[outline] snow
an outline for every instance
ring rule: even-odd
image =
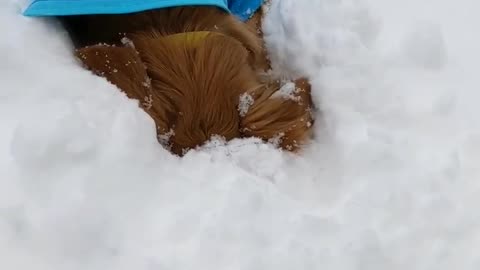
[[[280,97],[284,99],[290,99],[294,101],[300,102],[300,98],[294,94],[298,94],[299,89],[297,89],[295,83],[291,81],[284,81],[286,82],[282,82],[282,84],[280,88],[277,92],[272,95],[272,98],[276,98]]]
[[[253,105],[254,101],[253,97],[249,94],[247,93],[243,93],[245,94],[240,95],[239,100],[238,110],[241,117],[244,117],[248,112],[251,106]]]
[[[320,109],[315,127],[316,139],[300,156],[284,153],[255,139],[237,140],[227,143],[217,139],[181,159],[171,155],[156,142],[153,122],[137,106],[137,101],[129,100],[110,84],[84,70],[71,56],[71,46],[62,29],[52,21],[22,17],[19,13],[27,2],[18,0],[7,0],[0,8],[0,24],[2,35],[0,42],[0,256],[0,269],[140,269],[343,269],[480,269],[480,215],[476,210],[480,193],[480,123],[478,106],[480,79],[476,71],[480,56],[476,27],[480,22],[478,1],[415,0],[273,0],[264,23],[264,31],[276,70],[307,75],[312,79],[314,98]]]

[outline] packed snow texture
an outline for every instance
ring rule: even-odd
[[[21,17],[20,13],[27,1],[4,0],[0,8],[0,57],[0,269],[28,270],[97,270],[258,269],[264,270],[301,269],[309,270],[480,269],[480,213],[476,208],[480,202],[480,77],[477,72],[480,59],[478,30],[480,3],[476,0],[356,0],[273,0],[264,23],[265,38],[276,70],[285,74],[307,75],[311,78],[315,102],[319,106],[314,140],[300,156],[283,153],[254,139],[225,142],[215,140],[181,159],[171,155],[156,141],[153,121],[112,85],[82,69],[71,55],[72,47],[64,31],[54,21]]]

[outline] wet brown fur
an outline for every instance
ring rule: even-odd
[[[63,20],[78,48],[76,54],[86,67],[114,84],[131,98],[139,100],[142,107],[154,120],[157,126],[159,138],[168,144],[173,152],[180,155],[186,150],[201,145],[215,135],[223,136],[226,140],[243,137],[260,137],[265,141],[280,137],[279,146],[286,150],[295,151],[308,141],[313,120],[310,111],[312,105],[309,83],[305,79],[296,80],[297,90],[294,100],[275,95],[280,88],[280,82],[269,78],[264,73],[268,66],[261,38],[255,28],[260,23],[258,14],[246,25],[223,11],[213,7],[179,7],[122,15],[100,15],[67,17]],[[169,35],[196,31],[211,31],[206,38],[196,43],[174,43],[165,38]],[[239,112],[240,96],[252,97],[253,102],[244,114]]]

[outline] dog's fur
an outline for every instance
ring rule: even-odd
[[[63,21],[77,47],[76,54],[86,67],[114,84],[131,98],[139,100],[143,108],[154,120],[157,126],[159,138],[171,147],[172,152],[181,155],[188,149],[201,145],[215,135],[222,136],[227,140],[243,137],[257,137],[267,140],[280,138],[279,146],[292,152],[308,141],[312,124],[310,86],[305,79],[296,80],[297,90],[293,97],[286,98],[276,94],[280,88],[280,82],[265,75],[265,71],[269,68],[261,38],[257,31],[260,15],[256,15],[248,24],[243,23],[218,8],[197,6],[171,8],[121,15],[97,15],[64,17]],[[209,30],[208,34],[203,40],[174,42],[168,37],[174,34]]]

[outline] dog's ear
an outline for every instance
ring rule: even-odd
[[[75,52],[76,57],[82,62],[85,67],[97,75],[105,78],[111,83],[115,85],[121,90],[125,92],[130,98],[141,99],[150,92],[149,90],[151,87],[145,66],[140,59],[136,51],[130,47],[120,47],[101,44],[78,49]]]
[[[96,45],[77,49],[75,52],[76,57],[82,62],[85,67],[97,75],[103,77],[116,86],[130,98],[138,100],[141,107],[152,117],[156,124],[159,134],[161,134],[169,131],[168,122],[168,103],[163,98],[154,92],[145,66],[135,49],[131,46],[120,47],[107,45]]]
[[[244,137],[257,137],[267,141],[273,141],[278,144],[281,148],[291,151],[295,151],[308,141],[314,120],[311,113],[312,107],[312,103],[310,85],[305,79],[299,79],[293,83],[287,84],[280,88],[280,82],[276,82],[264,85],[260,88],[247,91],[240,98],[239,110],[241,115],[241,130]]]

